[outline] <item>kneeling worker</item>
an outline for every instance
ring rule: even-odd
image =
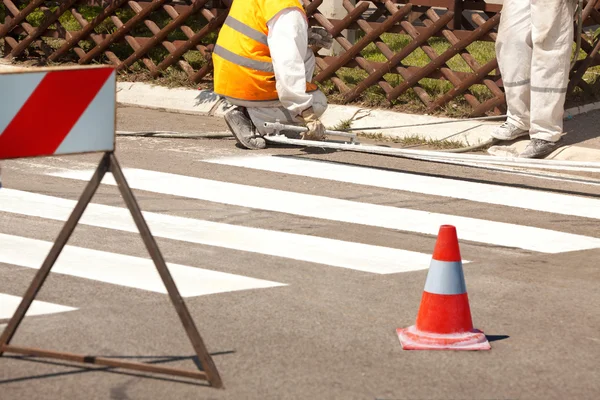
[[[261,149],[267,147],[263,136],[270,133],[264,126],[265,121],[307,126],[308,130],[302,137],[311,140],[323,140],[325,128],[319,119],[327,107],[327,100],[324,94],[311,82],[315,65],[315,56],[308,46],[313,44],[327,48],[331,47],[332,37],[323,28],[309,28],[306,14],[299,0],[234,0],[227,18],[219,34],[213,53],[214,75],[214,91],[235,106],[225,114],[225,121],[240,145],[248,149]]]

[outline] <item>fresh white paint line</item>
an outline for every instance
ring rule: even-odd
[[[51,272],[160,293],[168,293],[152,261],[147,259],[72,246],[66,246],[63,250]],[[237,275],[202,269],[178,264],[168,264],[169,269],[182,296],[188,297],[243,290],[284,286],[279,283],[250,278]],[[23,237],[0,234],[0,262],[39,270],[53,243]]]
[[[363,185],[467,200],[485,203],[588,218],[600,219],[600,200],[582,197],[489,184],[469,182],[459,180],[388,171],[372,168],[338,164],[316,160],[266,156],[219,158],[204,161],[211,163],[254,169]]]
[[[65,312],[77,310],[76,308],[40,301],[34,300],[27,312],[25,316],[31,316],[49,314]],[[0,319],[9,319],[11,318],[21,302],[22,298],[21,297],[0,293]],[[0,333],[2,330],[2,326],[0,326]]]
[[[398,249],[348,242],[326,238],[253,228],[160,214],[144,212],[144,216],[153,234],[158,237],[275,256],[367,272],[385,274],[427,269],[432,255]],[[56,220],[66,221],[75,205],[75,201],[5,188],[0,191],[0,211]],[[130,232],[138,232],[128,209],[96,204],[90,204],[79,222],[86,225]]]
[[[595,248],[600,247],[600,239],[533,227],[437,213],[357,202],[320,196],[257,187],[139,169],[126,169],[125,174],[131,188],[157,193],[202,200],[225,204],[335,221],[365,225],[431,235],[437,235],[440,225],[447,224],[456,226],[460,239],[470,241],[547,253],[557,253]],[[93,173],[92,169],[82,171],[68,171],[51,174],[60,177],[88,181]],[[115,185],[113,177],[107,174],[102,183]]]

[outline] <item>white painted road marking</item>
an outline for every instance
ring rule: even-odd
[[[432,255],[404,250],[291,233],[239,226],[147,212],[143,212],[144,216],[153,234],[158,237],[281,257],[373,273],[385,274],[428,269]],[[71,200],[4,188],[0,192],[0,211],[62,221],[66,221],[77,202]],[[80,222],[87,225],[129,232],[138,232],[129,211],[124,208],[95,204],[89,204]]]
[[[339,164],[315,160],[268,156],[242,157],[203,160],[210,163],[261,170],[370,186],[467,200],[485,203],[587,218],[600,219],[600,200],[561,194],[498,185],[470,182],[447,178],[442,178],[382,170],[375,168]]]
[[[66,246],[63,250],[52,270],[55,273],[160,293],[168,293],[152,261],[148,259],[71,246]],[[284,284],[182,265],[169,263],[168,267],[182,296],[188,297],[243,290],[284,286]],[[23,237],[0,234],[0,262],[39,270],[53,243]]]
[[[533,227],[437,213],[357,202],[320,196],[257,187],[139,169],[125,169],[125,175],[132,188],[157,193],[196,199],[231,205],[323,219],[433,235],[437,235],[440,225],[449,224],[457,227],[459,239],[507,247],[517,248],[546,253],[557,253],[590,249],[600,247],[600,239]],[[88,181],[93,174],[93,170],[59,172],[50,174],[58,177]],[[102,183],[116,185],[112,175],[107,174]]]
[[[30,316],[50,314],[73,311],[78,309],[76,308],[40,301],[34,300],[26,314],[26,316]],[[18,307],[22,299],[21,297],[0,293],[0,319],[10,319]],[[0,332],[2,332],[2,326],[0,326]]]

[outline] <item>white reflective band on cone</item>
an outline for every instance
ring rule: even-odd
[[[448,295],[452,295],[463,294],[467,292],[462,267],[462,262],[453,262],[439,261],[435,259],[431,261],[424,290],[429,293],[433,294]]]

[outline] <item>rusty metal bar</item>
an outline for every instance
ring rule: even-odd
[[[125,34],[124,38],[128,45],[135,51],[141,47],[136,38],[128,34]],[[144,57],[140,60],[144,63],[151,73],[156,71],[156,66],[152,60],[147,57]],[[122,21],[115,15],[110,17],[111,21],[114,23],[117,28],[122,28],[124,25]],[[129,0],[128,4],[129,2],[130,6],[132,3],[137,4]],[[117,66],[121,64],[120,59],[117,64]]]
[[[182,40],[178,41],[177,40],[169,41],[165,40],[160,43],[170,54],[186,42]],[[193,67],[183,58],[178,61],[179,66],[186,72],[189,79],[195,72]],[[164,5],[163,10],[173,19],[179,18],[180,14],[171,5]],[[159,33],[161,29],[157,24],[150,20],[146,20],[145,24],[152,32],[155,35]],[[182,24],[179,28],[188,38],[194,34],[192,30],[192,35],[188,35],[190,28]],[[143,46],[152,40],[152,38],[147,38],[144,40],[137,36],[136,41]]]
[[[459,30],[453,30],[453,32],[459,39],[463,39],[469,36],[474,28],[469,30],[465,29]],[[406,30],[400,25],[396,25],[391,28],[387,33],[394,33],[407,34]],[[481,41],[495,41],[492,37],[495,32],[491,32],[485,35],[484,35],[477,40]],[[369,21],[369,17],[368,19],[364,20],[374,29],[381,25],[383,22],[377,22]],[[419,26],[412,26],[419,34],[424,34],[427,27]],[[336,25],[342,20],[333,18],[329,19],[332,24]],[[347,28],[352,29],[356,29],[358,28],[357,24],[352,24]],[[440,37],[440,34],[434,33],[433,37]],[[473,18],[482,17],[476,14],[473,14]],[[468,20],[462,21],[466,26]],[[405,21],[411,23],[410,18]],[[414,13],[414,12],[408,15],[414,14]],[[420,14],[424,14],[424,12]],[[413,9],[414,11],[414,4]]]
[[[414,76],[397,87],[388,95],[388,100],[395,99],[417,82],[438,68],[457,54],[461,50],[476,40],[482,35],[496,26],[500,19],[500,14],[498,14],[491,18],[484,24],[478,28],[467,38],[452,46],[440,56],[426,66],[418,76]]]
[[[222,25],[228,14],[224,13],[213,18],[191,38],[187,41],[185,45],[179,48],[174,52],[165,58],[157,67],[158,71],[163,70],[175,63],[179,58],[202,40],[202,38],[212,31],[217,27]],[[159,73],[158,72],[152,74],[155,78]]]
[[[5,57],[10,59],[10,54],[12,50],[18,46],[19,42],[8,34],[13,33],[16,35],[22,34],[24,33],[28,35],[32,33],[34,29],[30,24],[24,21],[18,26],[12,29],[4,38],[8,46],[5,46]],[[53,50],[42,40],[38,40],[37,42],[42,50],[46,55],[50,54]],[[7,6],[10,10],[11,13],[19,13],[19,9],[12,5],[11,7]]]
[[[170,5],[166,5],[162,7],[168,14],[172,18],[178,18],[179,14],[176,8]],[[180,28],[181,30],[186,36],[189,39],[193,37],[195,33],[190,27],[183,25]],[[173,44],[175,44],[176,48],[180,47],[185,44],[185,41],[173,41]],[[204,57],[205,52],[200,45],[195,45],[196,49],[200,51]],[[182,42],[179,45],[178,42]],[[138,37],[138,42],[140,39]]]
[[[453,16],[453,12],[448,12],[443,16],[432,26],[426,29],[428,34],[423,34],[412,41],[392,58],[363,81],[353,88],[350,92],[345,95],[345,101],[347,102],[355,100],[362,92],[371,86],[380,79],[392,69],[399,64],[412,52],[431,37],[433,32],[437,32],[451,20]]]
[[[463,0],[454,0],[454,4],[452,8],[452,10],[454,13],[454,19],[449,24],[449,28],[453,30],[457,30],[461,29],[462,25],[463,16],[462,14],[464,9]]]
[[[453,99],[467,90],[473,85],[481,82],[484,78],[489,73],[498,67],[498,63],[496,59],[494,59],[476,71],[471,77],[464,80],[457,86],[447,92],[439,98],[434,101],[429,107],[428,111],[432,111]],[[479,105],[473,107],[476,109]]]
[[[592,66],[594,58],[599,54],[600,50],[600,39],[598,39],[596,44],[592,51],[586,57],[581,64],[581,65],[573,75],[570,82],[569,81],[569,86],[568,91],[571,92],[577,85],[581,83],[584,75],[587,70]]]
[[[86,27],[90,24],[88,22],[76,9],[72,9],[71,12],[73,16],[76,20],[81,26]],[[121,60],[112,52],[106,49],[105,54],[108,59],[116,66]],[[103,39],[102,35],[96,34],[94,33],[90,33],[89,37],[97,44],[101,43]],[[85,56],[86,53],[81,48],[75,47],[74,51],[79,55],[80,59]]]
[[[582,13],[582,17],[583,21],[586,21],[590,16],[592,12],[593,11],[600,0],[588,0],[590,1],[586,1],[586,5]]]
[[[176,29],[185,22],[187,18],[202,8],[209,0],[198,0],[193,3],[193,5],[157,33],[153,32],[155,36],[147,43],[136,51],[119,65],[118,69],[126,68],[138,59],[144,55],[156,45],[164,40],[172,31]]]
[[[583,37],[581,43],[583,49],[588,53],[584,59],[576,64],[576,70],[572,75],[568,86],[568,92],[570,93],[583,82],[583,77],[589,68],[593,65],[595,60],[598,55],[600,48],[600,38],[593,48]],[[582,13],[582,17],[584,21],[590,17],[596,6],[600,1],[600,0],[592,0],[587,2]],[[576,58],[579,55],[575,55]]]
[[[392,59],[395,54],[381,39],[379,36],[373,42],[375,45],[388,60]],[[427,91],[418,84],[413,86],[413,90],[422,102],[426,105],[430,104],[431,99]],[[378,10],[387,11],[393,15],[395,15],[402,12],[402,10],[397,8],[396,4],[389,1],[385,1],[382,6],[377,2]],[[398,65],[392,68],[405,79],[411,76],[410,68]],[[373,30],[370,24],[363,20],[359,20],[358,24],[367,34]],[[414,32],[412,24],[407,21],[400,21],[400,26],[404,26],[407,32]],[[348,0],[344,0],[343,4],[347,10],[351,5]],[[404,9],[410,7],[412,13],[412,4],[408,3],[402,8]],[[419,34],[411,34],[413,40]],[[389,88],[386,92],[387,93],[391,92],[391,88]],[[373,67],[371,72],[376,70]]]
[[[342,31],[346,29],[355,21],[362,16],[363,13],[369,9],[369,3],[365,2],[361,2],[358,6],[354,7],[343,19],[334,24],[334,27],[329,33],[334,37],[338,36]]]
[[[168,0],[153,0],[151,5],[146,9],[133,17],[114,33],[109,35],[105,40],[88,52],[86,56],[79,60],[79,64],[84,64],[88,63],[105,50],[113,43],[123,38],[134,26],[145,18],[154,11],[164,4]]]
[[[479,106],[473,109],[473,110],[469,115],[469,117],[477,117],[482,116],[488,111],[500,106],[505,105],[505,96],[504,94],[501,96],[492,98],[484,102]]]
[[[321,13],[316,12],[313,16],[319,23],[322,26],[329,31],[335,28]],[[354,59],[363,70],[365,70],[368,74],[373,73],[370,63],[362,57],[356,56]],[[341,36],[335,38],[338,43],[347,51],[351,49],[352,45],[345,37]],[[392,89],[391,85],[384,80],[378,80],[379,86],[387,93]]]
[[[492,65],[488,63],[484,71],[481,71],[481,67],[472,55],[465,49],[459,53],[463,59],[475,73],[475,77],[477,77],[477,81],[473,82],[473,75],[466,80],[471,83],[465,88],[464,82],[463,82],[457,86],[460,87],[459,91],[450,90],[455,93],[452,97],[448,97],[449,92],[445,94],[430,105],[429,110],[434,109],[446,103],[459,94],[469,89],[474,84],[481,82],[488,88],[493,95],[497,97],[503,95],[502,91],[495,83],[488,79],[485,79],[485,76],[497,67],[497,61],[495,67],[489,70],[487,69]],[[448,40],[451,45],[459,44],[460,40],[455,36],[451,30],[443,30],[442,33],[444,37]],[[434,21],[440,17],[433,10],[429,10],[426,14]],[[480,106],[478,101],[476,105],[471,105],[476,109]],[[486,22],[484,21],[480,25]]]
[[[203,66],[196,72],[191,76],[191,80],[194,82],[198,82],[205,76],[209,74],[212,70],[213,69],[212,62],[209,62]]]
[[[77,46],[78,42],[93,33],[94,29],[108,17],[123,5],[128,0],[116,0],[104,9],[90,22],[84,19],[87,25],[83,25],[79,19],[78,21],[82,27],[82,30],[68,38],[66,42],[49,57],[49,61],[53,62],[63,55],[75,46]]]
[[[23,319],[36,296],[46,280],[49,273],[72,234],[77,224],[99,186],[105,174],[109,169],[110,163],[110,158],[107,153],[100,162],[94,174],[87,185],[70,216],[61,230],[55,242],[45,260],[33,279],[22,300],[0,337],[0,357],[5,347],[9,345],[15,333]]]
[[[31,43],[44,33],[45,30],[56,21],[57,21],[62,14],[78,0],[68,0],[63,3],[60,6],[49,18],[45,18],[43,22],[32,32],[14,48],[12,50],[9,55],[9,57],[14,57],[18,55],[24,51]]]
[[[191,315],[170,273],[159,248],[144,218],[137,202],[127,182],[117,159],[114,153],[109,153],[109,166],[123,198],[131,213],[149,254],[154,262],[158,272],[164,283],[173,305],[177,312],[192,345],[205,371],[206,376],[211,384],[215,387],[220,388],[223,386],[219,373],[198,331]]]
[[[459,85],[462,81],[454,71],[444,62],[439,69],[440,73],[455,87]],[[433,62],[440,57],[435,50],[428,43],[425,43],[420,47],[429,58]],[[433,20],[439,19],[439,17],[433,9],[428,9],[425,15],[430,18],[423,21],[425,26],[429,26],[433,25]],[[480,103],[472,94],[468,93],[464,96],[470,106],[477,107]],[[431,73],[426,76],[430,77]]]
[[[18,25],[24,21],[28,15],[42,4],[43,4],[44,0],[34,0],[29,3],[23,10],[19,10],[10,0],[2,0],[8,10],[14,15],[10,22],[0,27],[0,37],[4,36]]]
[[[309,2],[308,0],[302,0],[305,7],[305,10],[308,16],[310,16],[315,12],[316,12],[318,8],[323,2],[323,0],[313,0]]]
[[[410,12],[412,7],[411,5],[407,5],[393,15],[386,19],[386,20],[377,30],[373,30],[367,33],[359,42],[355,44],[345,52],[341,56],[336,64],[332,64],[326,69],[320,72],[315,79],[316,81],[321,82],[327,79],[335,73],[340,68],[349,62],[375,39],[387,31],[390,27],[394,25],[406,16]],[[368,6],[367,2],[362,4],[364,4]],[[357,18],[361,17],[359,14]]]
[[[112,358],[84,355],[46,350],[34,348],[24,347],[10,345],[4,346],[3,350],[7,352],[31,356],[56,359],[86,364],[100,365],[119,368],[151,373],[155,373],[196,379],[207,380],[207,374],[202,371],[195,371],[169,367],[165,367],[146,363],[124,361]]]

